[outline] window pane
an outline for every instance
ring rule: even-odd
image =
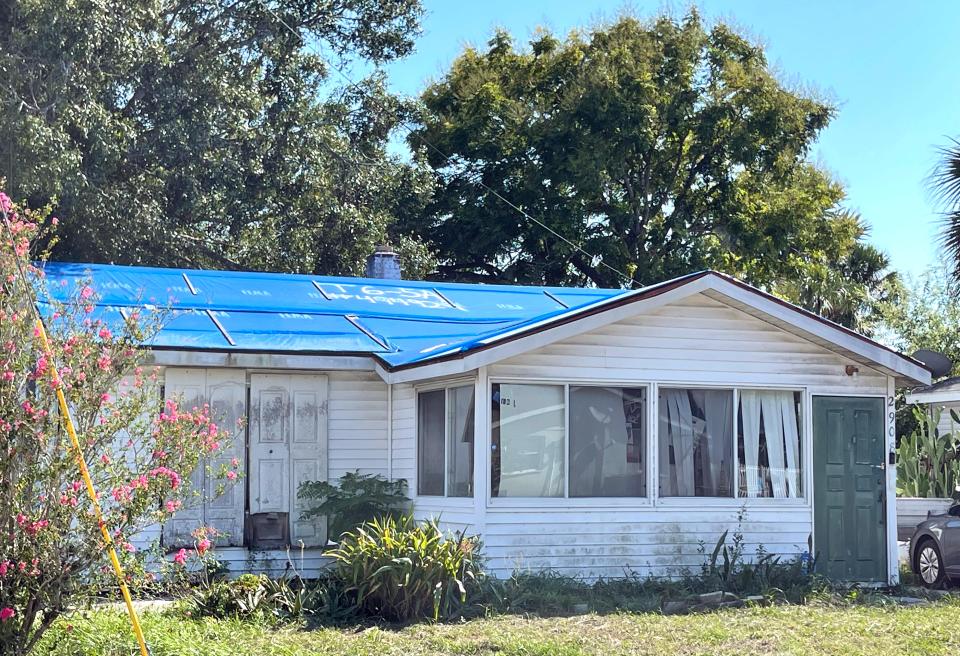
[[[570,386],[570,473],[569,496],[574,497],[618,497],[645,496],[646,390],[642,388],[582,387]]]
[[[798,498],[802,496],[802,467],[800,444],[800,413],[801,393],[790,391],[744,390],[740,392],[739,415],[738,448],[740,462],[739,483],[739,492],[742,497]]]
[[[659,488],[661,496],[703,497],[733,497],[733,390],[676,389],[661,388],[658,395],[659,413]]]
[[[564,449],[565,425],[564,390],[561,386],[516,384],[493,384],[492,389],[492,497],[559,497],[564,495]]]
[[[438,390],[418,394],[418,495],[440,496],[444,495],[444,478],[445,456],[444,452],[445,416],[445,390]]]
[[[447,480],[447,495],[453,497],[471,497],[473,493],[474,416],[474,389],[472,385],[448,389],[448,416],[449,454]]]

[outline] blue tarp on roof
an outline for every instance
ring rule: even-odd
[[[177,269],[49,262],[45,264],[47,296],[66,302],[79,283],[90,282],[98,298],[94,316],[117,326],[133,308],[155,307],[169,310],[163,327],[150,345],[156,348],[218,350],[245,352],[357,354],[372,354],[390,366],[401,366],[480,346],[493,336],[554,319],[629,292],[620,290],[444,283],[248,272]]]

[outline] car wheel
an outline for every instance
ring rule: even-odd
[[[933,540],[929,539],[920,544],[915,559],[915,570],[924,586],[930,588],[941,588],[946,580],[941,552]]]

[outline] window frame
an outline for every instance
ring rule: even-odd
[[[800,384],[760,384],[749,382],[725,381],[719,382],[683,379],[649,379],[641,380],[612,376],[608,378],[586,377],[552,377],[546,376],[526,377],[493,375],[485,378],[483,393],[486,407],[484,418],[484,434],[475,438],[487,452],[483,459],[483,466],[485,507],[489,509],[516,509],[551,513],[584,509],[618,511],[625,509],[647,510],[659,508],[710,508],[733,511],[743,508],[770,508],[811,509],[813,504],[812,459],[812,397],[819,393],[816,388]],[[645,497],[567,497],[569,476],[565,479],[565,497],[492,497],[492,462],[489,456],[492,443],[493,418],[489,406],[492,400],[492,385],[501,383],[512,384],[541,384],[548,385],[647,388],[647,421],[648,431],[646,448],[647,486]],[[660,387],[696,389],[732,389],[734,394],[734,464],[739,472],[739,459],[736,435],[739,430],[739,390],[767,390],[799,392],[801,396],[800,421],[801,476],[803,495],[797,498],[739,497],[738,485],[733,497],[659,497],[658,419]],[[871,396],[867,394],[836,394],[830,396]],[[569,402],[565,411],[569,414]],[[565,438],[567,449],[570,442]]]
[[[475,379],[457,378],[426,385],[419,385],[414,388],[414,399],[413,403],[414,411],[414,475],[411,487],[412,499],[437,500],[441,499],[455,501],[472,502],[476,497],[476,464],[477,456],[476,411],[477,403]],[[448,492],[450,458],[451,454],[449,449],[450,429],[449,404],[450,390],[469,386],[474,396],[474,440],[473,467],[471,471],[471,494],[467,496],[451,496]],[[420,465],[421,444],[420,423],[420,394],[438,391],[444,391],[444,415],[443,419],[444,433],[443,439],[444,451],[443,476],[443,495],[420,494],[420,480],[421,476]]]
[[[654,384],[654,404],[659,414],[659,392],[661,387],[673,389],[688,389],[733,390],[733,461],[734,468],[733,495],[728,497],[679,497],[659,495],[659,457],[655,464],[656,488],[655,505],[669,507],[716,507],[720,508],[767,507],[812,508],[812,491],[811,468],[812,443],[810,431],[811,421],[810,417],[812,392],[808,387],[796,385],[750,384],[722,382],[714,383],[693,383],[681,381],[660,381]],[[786,498],[739,496],[739,472],[740,464],[738,439],[740,427],[739,414],[740,394],[741,390],[760,391],[767,390],[800,393],[799,420],[799,438],[802,496]],[[656,435],[655,447],[659,445],[659,424],[652,430]]]
[[[655,443],[651,438],[654,403],[650,400],[655,388],[651,382],[620,379],[598,379],[578,380],[571,378],[556,379],[535,378],[491,377],[486,381],[485,402],[491,405],[491,411],[486,413],[485,445],[489,452],[493,443],[493,417],[492,408],[493,386],[502,384],[555,386],[563,388],[564,412],[564,442],[563,446],[564,462],[563,496],[557,497],[497,497],[492,495],[492,482],[493,476],[492,459],[488,458],[485,467],[487,508],[535,508],[539,510],[565,510],[583,508],[608,508],[613,509],[653,507],[653,495],[650,477],[651,468],[650,461]],[[570,465],[570,409],[569,396],[571,387],[595,387],[644,389],[646,393],[646,409],[647,431],[644,448],[644,463],[647,480],[645,496],[611,497],[598,496],[588,497],[569,497]]]

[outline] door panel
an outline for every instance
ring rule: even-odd
[[[190,545],[194,540],[192,532],[200,526],[210,526],[219,533],[213,541],[219,546],[243,545],[244,487],[219,478],[217,473],[222,466],[230,467],[233,457],[240,461],[238,471],[242,472],[245,450],[245,435],[238,428],[238,422],[246,413],[246,377],[244,372],[231,370],[168,368],[165,373],[165,398],[177,400],[181,408],[189,412],[209,403],[211,416],[221,428],[230,432],[232,438],[214,461],[202,460],[189,478],[191,489],[199,492],[201,497],[186,503],[184,508],[167,521],[163,528],[163,542],[168,547]],[[208,466],[214,474],[207,475]]]
[[[288,432],[290,428],[288,375],[252,374],[251,381],[250,456],[252,465],[250,483],[250,513],[290,511],[288,496],[285,492],[289,476],[289,447]]]
[[[291,543],[297,547],[302,540],[304,546],[321,546],[326,543],[325,522],[320,520],[302,520],[300,516],[305,507],[297,498],[297,490],[304,481],[327,480],[327,413],[328,379],[322,375],[289,375],[253,374],[251,380],[250,456],[251,460],[250,499],[250,512],[288,512]]]
[[[814,546],[818,570],[831,579],[850,581],[886,581],[885,473],[884,422],[884,401],[878,398],[844,397],[813,397],[814,479]]]

